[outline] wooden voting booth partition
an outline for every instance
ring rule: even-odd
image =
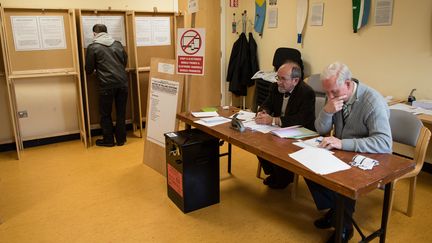
[[[145,141],[143,162],[165,176],[166,172],[165,140],[164,133],[177,131],[179,127],[179,122],[176,118],[176,114],[181,111],[184,77],[181,75],[176,74],[175,67],[176,63],[175,59],[171,59],[151,58],[151,64],[149,78],[147,108],[148,114],[146,118]]]
[[[82,141],[86,146],[86,140],[80,77],[78,58],[75,16],[74,11],[67,9],[41,9],[19,8],[3,8],[1,12],[2,24],[2,39],[5,65],[5,74],[11,107],[13,125],[17,127],[14,132],[19,150],[23,150],[23,141],[40,138],[72,134],[79,132]]]
[[[139,124],[140,136],[143,132],[142,125],[147,116],[149,82],[150,62],[152,57],[174,59],[175,55],[176,47],[175,43],[176,39],[177,28],[183,26],[183,16],[172,12],[144,12],[134,11],[131,21],[134,30],[134,34],[133,38],[135,50],[135,60],[133,61],[135,64],[133,77],[134,81],[132,84],[134,93],[133,102],[134,124]],[[169,30],[165,29],[169,27]]]
[[[16,112],[14,112],[13,108],[9,83],[7,82],[6,77],[5,71],[8,67],[5,65],[8,63],[3,60],[7,57],[5,52],[4,39],[3,20],[0,15],[0,37],[1,41],[0,50],[0,114],[2,114],[0,117],[0,124],[2,124],[0,127],[0,145],[12,143],[15,143],[15,149],[18,160],[20,157],[19,148],[19,143],[15,120],[12,115]],[[1,15],[1,9],[0,12]]]
[[[101,23],[105,24],[107,26],[108,32],[113,38],[121,42],[125,49],[128,55],[128,61],[126,69],[129,77],[129,89],[128,104],[126,111],[126,119],[128,123],[135,120],[132,112],[134,104],[133,78],[135,62],[135,55],[132,40],[133,36],[133,32],[130,25],[132,16],[133,15],[131,11],[112,10],[76,10],[77,22],[78,23],[77,27],[79,35],[80,60],[82,73],[82,83],[85,108],[85,119],[87,135],[89,141],[88,145],[91,146],[92,142],[92,130],[100,127],[99,123],[100,121],[97,81],[95,74],[89,75],[85,74],[85,59],[87,46],[92,43],[93,33],[92,28],[94,24]],[[112,120],[115,121],[115,115]]]

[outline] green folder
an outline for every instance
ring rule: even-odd
[[[205,107],[201,109],[203,112],[209,112],[216,111],[219,109],[215,107]]]

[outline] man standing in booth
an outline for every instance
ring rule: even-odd
[[[87,74],[91,74],[96,70],[98,82],[99,100],[100,124],[102,129],[103,139],[96,139],[96,146],[102,146],[111,147],[115,145],[122,146],[126,141],[126,129],[125,125],[126,113],[126,108],[128,93],[128,79],[125,69],[127,62],[127,55],[121,43],[113,39],[107,32],[107,27],[102,24],[97,24],[93,26],[93,35],[94,33],[93,43],[88,46],[86,54],[86,62],[85,69]],[[113,102],[115,102],[116,116],[116,125],[114,130],[114,128],[111,116]]]

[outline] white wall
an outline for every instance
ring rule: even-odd
[[[397,98],[406,98],[412,88],[417,88],[415,95],[418,99],[432,99],[432,87],[431,83],[432,71],[432,0],[405,1],[401,0],[394,0],[393,24],[389,26],[373,26],[373,17],[375,0],[372,1],[372,7],[368,25],[356,34],[352,32],[352,1],[342,0],[324,0],[324,26],[309,26],[308,22],[305,29],[303,46],[296,44],[296,1],[283,1],[279,0],[277,5],[279,14],[278,29],[268,29],[266,19],[263,37],[256,37],[260,67],[264,70],[271,70],[274,51],[279,47],[291,47],[299,49],[302,53],[303,59],[307,64],[306,73],[319,73],[328,64],[337,60],[344,62],[351,68],[353,75],[365,83],[375,88],[384,95],[391,95]],[[240,8],[229,8],[229,1],[226,1],[227,11],[227,26],[231,26],[232,14],[234,11],[237,16],[241,16],[241,11],[247,10],[252,21],[255,8],[253,0],[242,0]],[[233,41],[238,37],[234,34],[230,34],[230,27],[226,32],[227,37],[226,42],[227,58],[229,58]],[[321,1],[310,0],[309,3]]]

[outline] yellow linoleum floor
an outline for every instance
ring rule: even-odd
[[[139,138],[129,137],[126,146],[109,148],[95,147],[85,149],[79,140],[24,149],[21,160],[16,160],[13,152],[0,152],[0,243],[27,242],[290,242],[325,242],[332,231],[315,229],[312,222],[321,215],[315,208],[304,181],[300,180],[297,199],[290,199],[290,187],[284,190],[272,190],[267,188],[255,176],[257,161],[255,156],[233,146],[233,175],[226,173],[226,158],[221,158],[221,203],[186,214],[182,213],[167,196],[165,178],[142,163],[144,142]],[[400,182],[397,186],[394,208],[388,230],[387,242],[432,242],[432,175],[422,172],[419,177],[414,217],[410,218],[403,214],[406,205],[408,185],[407,181]],[[355,217],[365,232],[370,233],[380,222],[383,191],[376,191],[358,201]],[[359,234],[355,233],[352,242],[360,240]]]

